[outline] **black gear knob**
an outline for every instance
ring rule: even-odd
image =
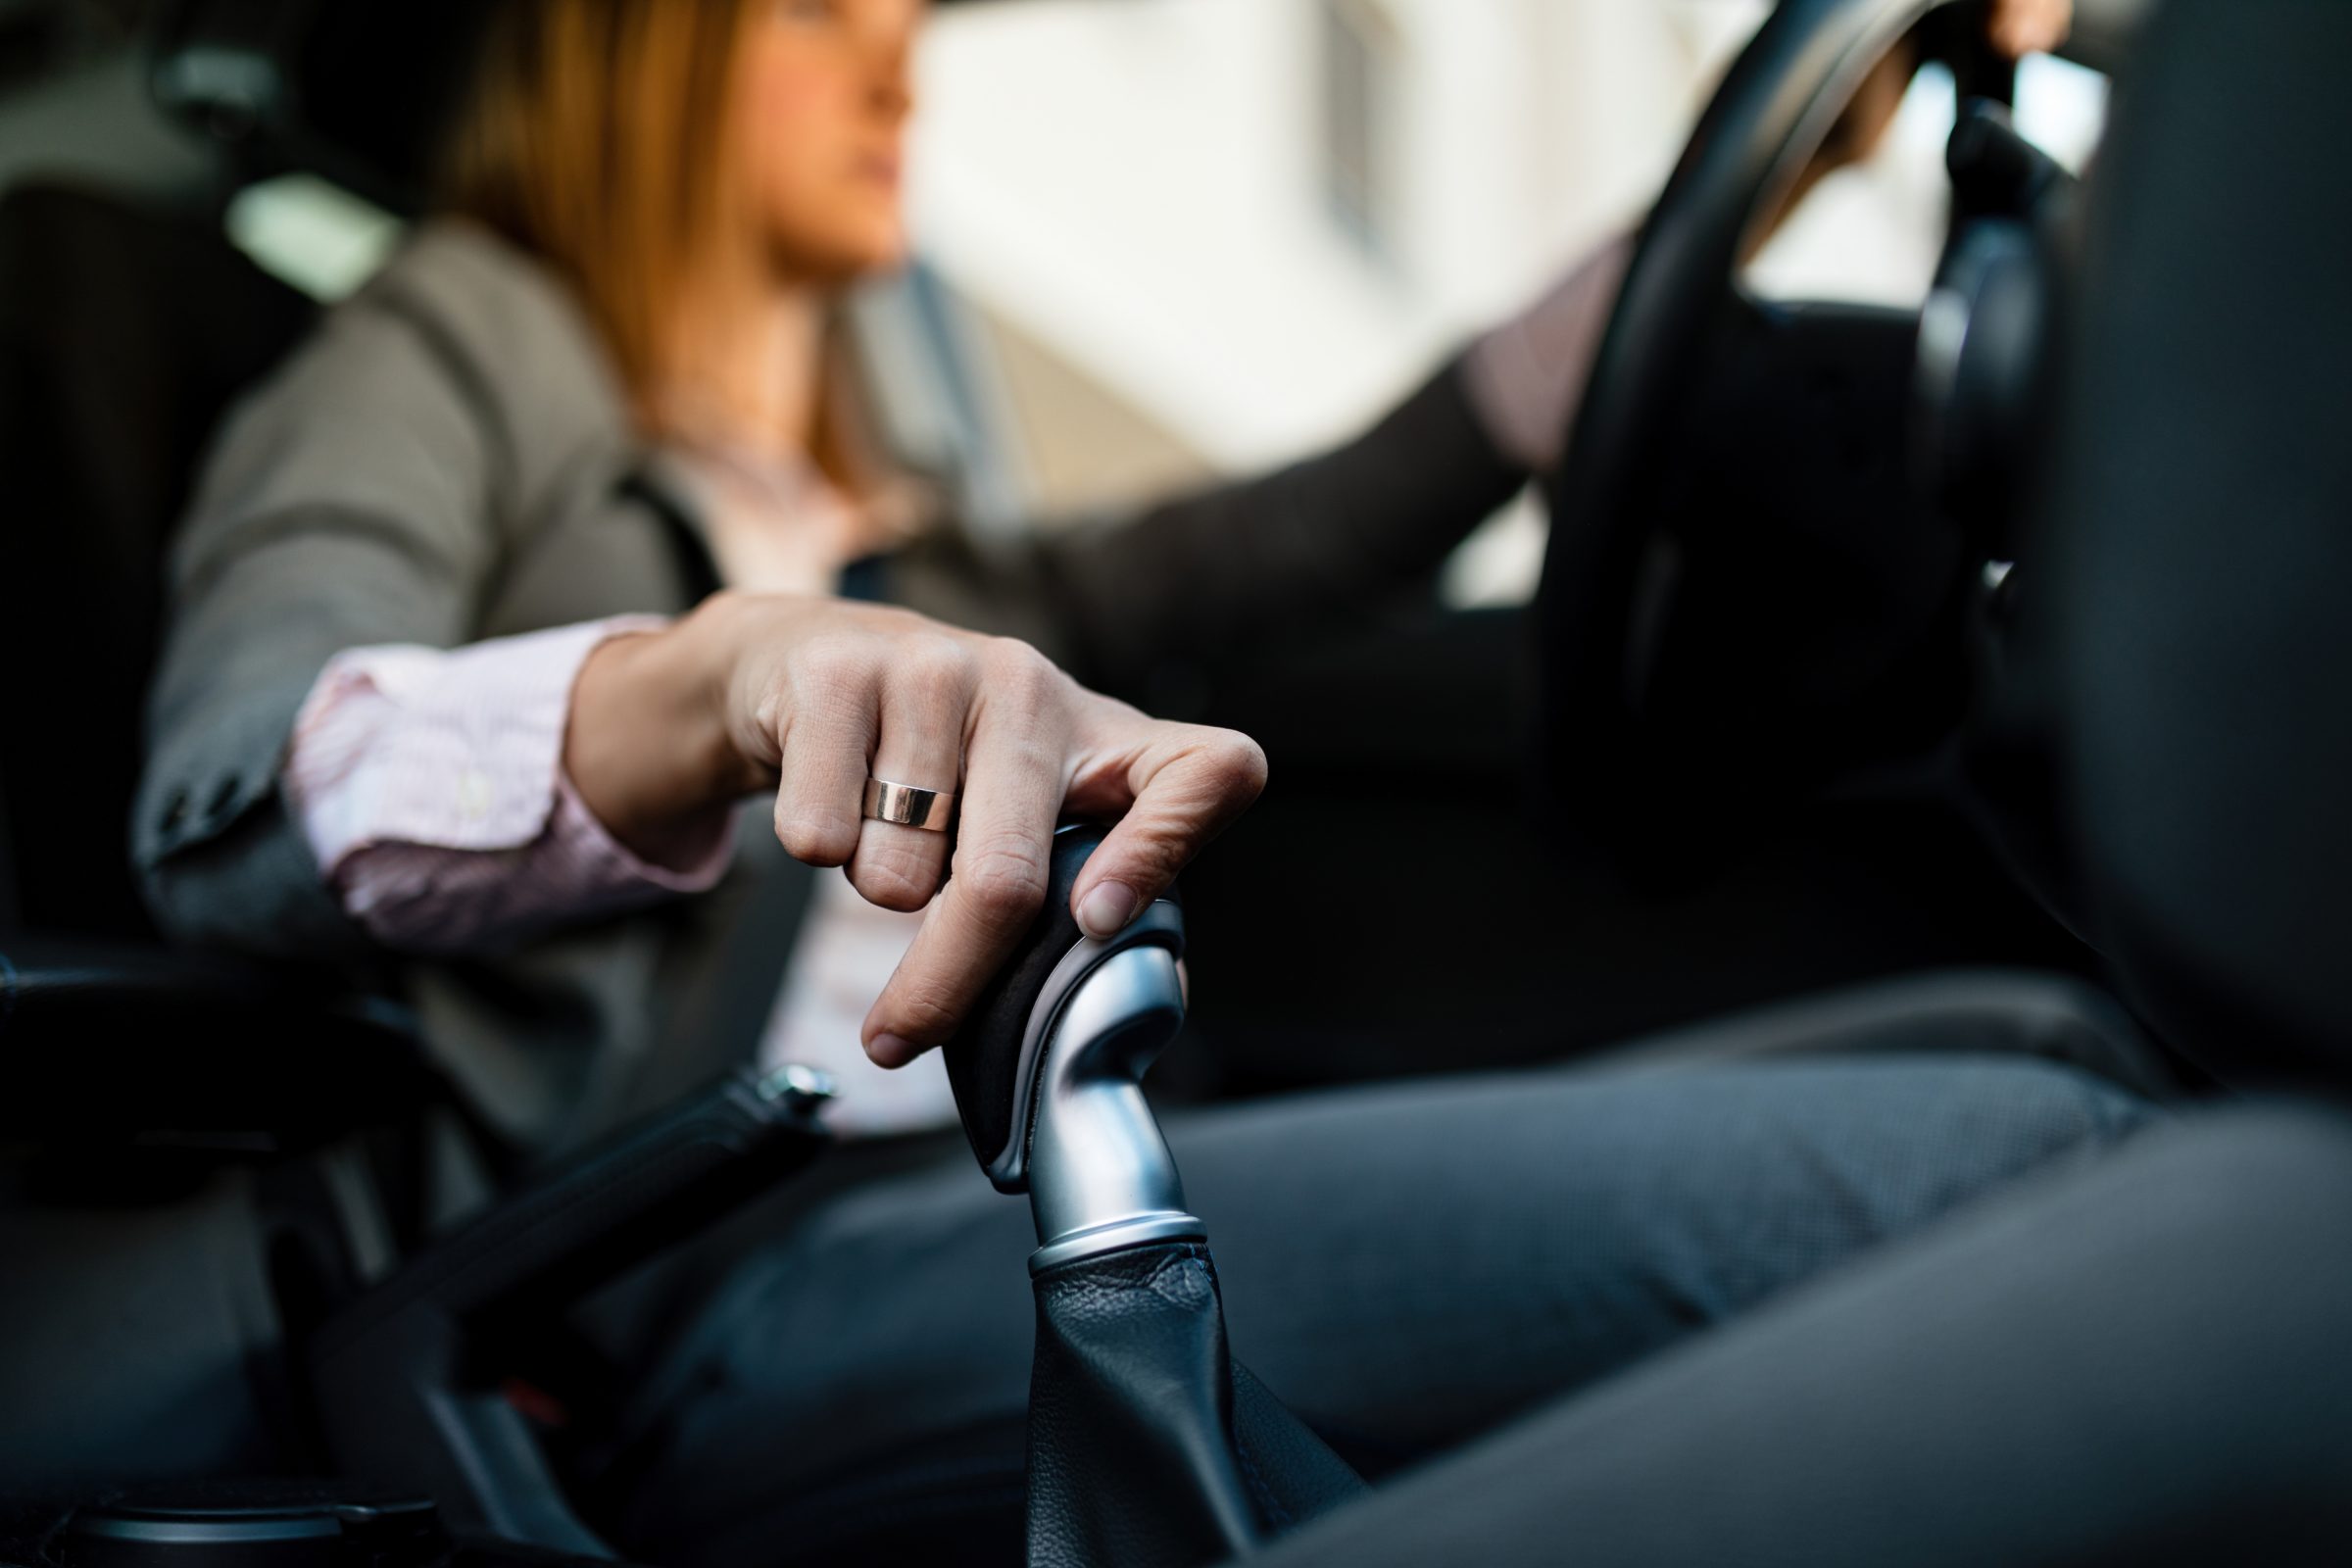
[[[1063,827],[1054,839],[1048,897],[1037,918],[945,1050],[946,1065],[967,1135],[982,1168],[1002,1192],[1030,1194],[1041,1245],[1033,1268],[1147,1241],[1202,1235],[1201,1224],[1185,1210],[1180,1180],[1141,1090],[1142,1076],[1182,1025],[1184,1006],[1178,965],[1183,950],[1182,910],[1173,887],[1107,942],[1086,937],[1069,911],[1078,873],[1108,832],[1092,824]]]

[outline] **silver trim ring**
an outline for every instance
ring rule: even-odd
[[[869,777],[864,784],[861,814],[864,818],[912,827],[925,831],[946,832],[954,811],[956,797],[955,791],[940,792]]]
[[[1031,1252],[1028,1265],[1033,1276],[1071,1261],[1159,1242],[1175,1240],[1206,1240],[1205,1224],[1188,1212],[1172,1210],[1134,1216],[1060,1237]]]

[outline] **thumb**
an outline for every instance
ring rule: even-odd
[[[1109,815],[1123,806],[1126,809],[1082,871],[1072,891],[1071,909],[1082,930],[1099,940],[1114,935],[1168,887],[1193,857],[1256,800],[1267,779],[1267,760],[1260,746],[1238,731],[1153,721],[1127,710],[1136,730],[1096,768],[1081,770],[1068,804],[1082,815]]]

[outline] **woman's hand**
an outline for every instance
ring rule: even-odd
[[[1874,154],[1896,116],[1920,64],[1914,44],[1908,40],[1889,53],[1856,93],[1799,183],[1805,190],[1830,170],[1866,160]],[[1996,50],[2014,61],[2031,53],[2055,51],[2071,34],[2075,0],[1993,0],[1985,12],[1986,38]]]
[[[2054,51],[2063,44],[2071,33],[2074,0],[1994,0],[1988,22],[1988,37],[1994,46],[2014,60],[2031,53]]]
[[[1499,449],[1532,472],[1547,472],[1557,465],[1634,250],[1630,236],[1602,246],[1585,257],[1527,310],[1486,334],[1468,352],[1468,385],[1480,418]],[[1751,226],[1741,264],[1753,259],[1806,195],[1831,172],[1873,156],[1894,120],[1919,65],[1915,44],[1907,38],[1876,66],[1788,192],[1784,192],[1765,220]],[[2071,33],[2074,0],[1995,0],[1986,13],[1987,40],[2012,59],[2060,47]]]
[[[1159,721],[1083,688],[1026,644],[960,631],[902,610],[823,599],[721,594],[668,630],[606,643],[584,664],[574,695],[564,763],[581,797],[624,845],[658,859],[707,833],[711,813],[752,791],[775,788],[775,829],[786,851],[807,863],[841,867],[870,902],[905,911],[931,906],[915,941],[863,1025],[865,1047],[876,1062],[893,1067],[943,1042],[1037,912],[1046,892],[1051,836],[1063,812],[1118,822],[1073,889],[1072,913],[1092,936],[1112,935],[1164,889],[1193,855],[1253,801],[1265,783],[1266,760],[1255,743],[1235,732]],[[960,796],[950,881],[950,834],[863,818],[862,794],[868,776]]]

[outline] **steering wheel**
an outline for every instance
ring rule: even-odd
[[[1737,278],[1751,227],[1788,198],[1809,158],[1876,64],[1943,0],[1781,0],[1725,77],[1642,229],[1560,466],[1546,486],[1551,528],[1534,619],[1544,679],[1540,760],[1552,803],[1606,808],[1631,842],[1689,845],[1695,826],[1738,820],[1742,806],[1819,787],[1860,765],[1926,752],[1956,724],[1965,697],[1969,542],[1921,499],[1907,452],[1920,313],[1841,305],[1780,305],[1751,297]]]

